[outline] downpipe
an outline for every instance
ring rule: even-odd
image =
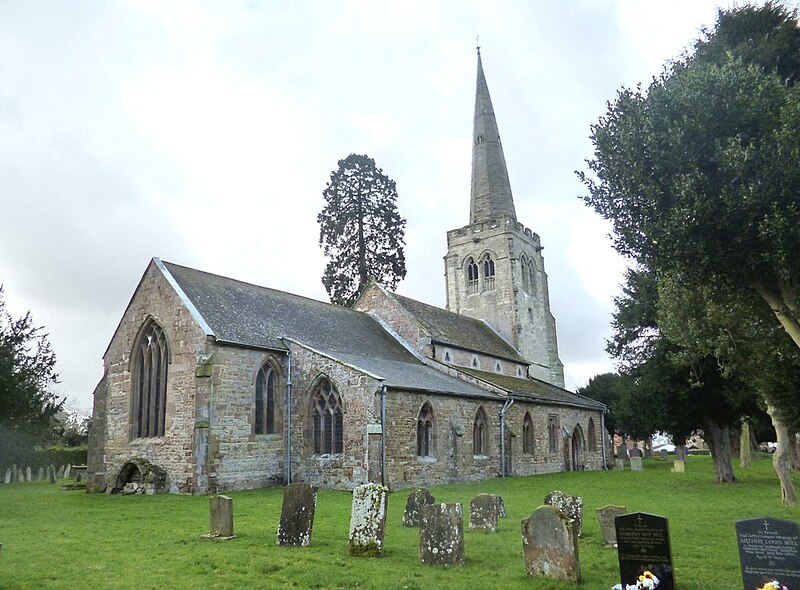
[[[506,439],[505,432],[505,423],[506,413],[509,407],[514,403],[514,399],[506,399],[499,412],[500,424],[500,435],[501,433],[500,443],[501,466],[500,473],[502,478],[506,477],[506,452],[505,443]]]

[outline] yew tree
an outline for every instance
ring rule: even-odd
[[[333,303],[349,306],[353,303],[370,278],[393,290],[406,273],[404,251],[405,220],[398,213],[396,184],[377,167],[373,159],[365,155],[350,154],[347,158],[339,161],[323,193],[325,204],[317,219],[320,226],[319,242],[328,261],[322,281]]]

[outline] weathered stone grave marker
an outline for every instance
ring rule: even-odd
[[[63,478],[64,476],[65,471],[65,467],[64,465],[60,465],[58,470],[57,473],[57,478]]]
[[[5,484],[9,484],[13,482],[13,473],[11,468],[7,468],[5,475],[4,482]]]
[[[24,482],[25,480],[25,476],[24,472],[22,468],[17,468],[16,471],[16,481],[19,482]]]
[[[221,495],[218,495],[209,497],[210,519],[210,533],[201,536],[205,538],[211,538],[223,540],[229,540],[235,538],[234,530],[233,511],[233,499],[227,496]]]
[[[422,506],[419,512],[420,540],[420,562],[429,565],[462,566],[464,561],[463,520],[463,512],[461,503],[451,504],[440,503]]]
[[[661,449],[660,451],[660,455],[662,460],[667,460],[668,458],[668,451],[665,449]]]
[[[498,517],[499,519],[496,497],[489,494],[479,494],[470,502],[470,516],[469,527],[471,531],[475,530],[487,532],[497,532],[498,522]]]
[[[615,524],[616,517],[626,514],[626,509],[624,506],[612,505],[607,505],[596,510],[603,540],[605,546],[616,547],[617,543]]]
[[[677,473],[685,473],[685,464],[683,460],[677,459],[675,459],[671,471]]]
[[[316,505],[317,487],[311,485],[299,483],[294,483],[286,486],[284,491],[281,515],[277,536],[277,544],[283,546],[310,546]]]
[[[45,477],[44,467],[39,467],[37,475],[37,481],[43,481]]]
[[[545,505],[536,509],[529,518],[521,520],[524,565],[528,577],[543,577],[578,582],[580,578],[580,567],[577,534],[573,522],[554,506]]]
[[[67,465],[64,472],[64,477],[67,478],[71,477],[71,468],[72,470],[71,464],[67,464]]]
[[[505,518],[507,515],[503,498],[499,495],[492,494],[492,498],[493,497],[497,506],[498,517]]]
[[[625,459],[623,458],[616,458],[615,461],[615,470],[625,470]]]
[[[47,471],[48,478],[50,483],[53,484],[57,483],[56,477],[56,473],[55,468],[53,465],[49,465]]]
[[[423,506],[435,504],[435,499],[426,488],[417,488],[410,493],[407,500],[402,520],[403,527],[417,527],[420,525],[419,520],[420,511]]]
[[[630,467],[631,471],[643,471],[643,465],[641,456],[630,456]]]
[[[736,521],[736,529],[744,589],[758,588],[773,580],[790,589],[800,588],[800,526],[795,522],[766,517]]]
[[[352,556],[378,557],[384,554],[384,538],[387,509],[388,488],[375,483],[369,483],[357,487],[353,490],[353,494],[348,546],[348,553]]]
[[[628,585],[635,585],[640,575],[650,572],[659,579],[658,590],[675,590],[674,580],[667,518],[645,513],[631,513],[616,517],[615,523],[621,581],[623,589]]]
[[[30,482],[32,481],[32,470],[30,466],[27,466],[25,473],[25,481]]]
[[[572,520],[576,531],[576,535],[580,538],[582,531],[582,522],[583,498],[579,496],[571,496],[557,490],[546,495],[544,499],[544,504],[553,506],[559,510],[563,515]]]

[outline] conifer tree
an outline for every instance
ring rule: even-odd
[[[373,159],[365,155],[350,154],[347,158],[339,161],[337,170],[332,171],[330,179],[323,193],[325,204],[317,219],[320,226],[319,242],[328,261],[322,280],[333,304],[349,306],[354,302],[370,277],[390,289],[395,289],[398,282],[405,277],[404,237],[405,221],[399,214],[396,205],[397,195],[396,184],[377,167]]]

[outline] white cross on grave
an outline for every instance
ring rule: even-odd
[[[769,525],[768,521],[765,520],[763,523],[763,525],[765,529],[765,531],[768,531],[769,527]]]

